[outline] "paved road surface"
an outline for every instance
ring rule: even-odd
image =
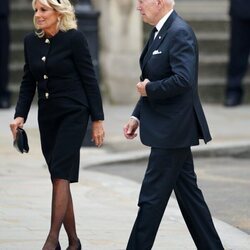
[[[250,159],[224,158],[200,158],[195,160],[196,174],[197,172],[199,186],[202,190],[209,207],[213,216],[238,228],[250,234],[250,176]],[[91,167],[91,170],[99,171],[110,174],[121,176],[141,183],[145,171],[146,162],[136,162],[138,163],[118,164],[107,166]]]

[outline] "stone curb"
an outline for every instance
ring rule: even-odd
[[[206,145],[202,145],[198,147],[194,147],[192,150],[194,157],[208,157],[206,158],[215,157],[225,157],[250,158],[250,141],[245,141],[247,142],[231,143],[218,144]],[[143,149],[144,150],[130,151],[122,153],[112,152],[104,152],[100,158],[96,157],[88,160],[83,163],[82,166],[84,168],[101,165],[119,164],[124,163],[135,162],[147,160],[149,155],[150,149],[147,150]],[[93,152],[100,149],[89,149]]]
[[[230,225],[224,222],[213,217],[214,222],[217,229],[220,233],[220,235],[223,240],[223,243],[228,247],[224,250],[249,250],[250,242],[250,236],[246,233],[242,231],[237,228]]]

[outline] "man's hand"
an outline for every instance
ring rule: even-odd
[[[103,121],[99,120],[101,121],[93,121],[92,124],[92,142],[93,140],[95,144],[98,148],[99,147],[103,144],[105,133],[103,127]]]
[[[137,86],[137,90],[141,96],[147,96],[146,90],[146,86],[149,81],[150,83],[149,79],[146,79],[142,82],[138,82],[136,86]]]
[[[136,120],[132,118],[130,118],[128,122],[124,127],[123,129],[124,135],[127,139],[132,139],[136,137],[137,135],[137,133],[135,133],[139,125],[137,120]]]

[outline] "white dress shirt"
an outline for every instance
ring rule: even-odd
[[[155,32],[155,36],[154,38],[156,37],[163,26],[164,24],[167,20],[173,11],[173,10],[172,8],[169,12],[164,15],[156,25],[157,32]]]

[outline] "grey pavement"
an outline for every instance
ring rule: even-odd
[[[124,140],[122,133],[122,129],[134,106],[113,106],[106,104],[104,108],[106,117],[105,125],[106,133],[106,140],[103,148],[82,148],[81,153],[81,167],[79,184],[72,184],[72,190],[75,206],[78,232],[85,250],[121,250],[125,248],[137,210],[136,204],[140,187],[137,183],[123,178],[90,170],[92,165],[111,164],[127,161],[134,161],[147,158],[150,149],[140,144],[139,137],[132,141]],[[8,125],[12,118],[14,109],[0,111],[0,229],[0,250],[13,249],[18,250],[41,249],[49,227],[50,216],[51,186],[48,172],[41,154],[36,118],[37,107],[33,105],[25,128],[29,136],[30,153],[22,155],[16,152],[12,145],[12,139]],[[231,155],[240,157],[249,156],[250,146],[250,106],[245,105],[235,108],[228,109],[218,105],[206,104],[204,107],[214,140],[210,144],[192,148],[195,156],[226,156]],[[190,237],[175,200],[171,198],[165,214],[153,249],[160,250],[166,249],[175,250],[191,250],[196,249]],[[234,227],[214,218],[216,226],[226,249],[237,250],[245,250],[250,249],[250,236]],[[67,245],[66,234],[63,229],[60,239],[63,250]]]

